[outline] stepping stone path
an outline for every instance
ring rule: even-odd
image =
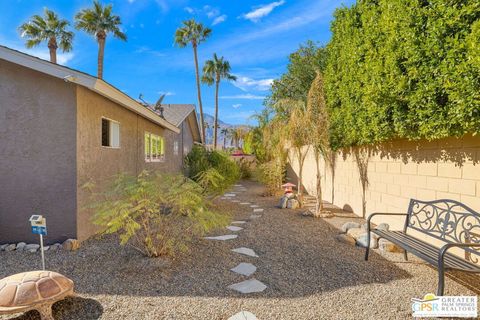
[[[255,212],[262,212],[265,210],[261,208],[256,208],[252,211]]]
[[[252,203],[246,202],[241,202],[240,205],[249,205]]]
[[[255,252],[255,251],[249,248],[241,247],[240,248],[232,249],[232,251],[238,253],[252,257],[259,257]]]
[[[244,224],[247,222],[245,221],[233,221],[230,223],[235,224]]]
[[[226,228],[231,231],[235,231],[233,232],[239,231],[244,229],[242,227],[234,226],[227,226]]]
[[[227,319],[230,320],[258,320],[258,319],[253,313],[246,311],[242,311],[238,313]]]
[[[253,274],[257,269],[257,267],[250,263],[240,263],[240,264],[236,266],[237,267],[231,269],[231,271],[245,276],[249,276]]]
[[[234,197],[237,195],[233,193],[227,193],[229,194],[224,194],[224,197]]]
[[[238,237],[238,235],[234,234],[230,235],[226,235],[210,237],[205,237],[205,239],[211,240],[215,240],[224,241],[234,239]]]
[[[261,217],[261,215],[256,215],[254,214],[250,216],[250,219],[256,219]]]
[[[252,208],[258,208],[259,206],[255,204],[249,206]]]
[[[255,279],[250,279],[228,286],[229,289],[232,289],[245,294],[250,293],[260,292],[264,291],[267,287],[266,285],[259,281]]]

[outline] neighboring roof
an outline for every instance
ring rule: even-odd
[[[187,118],[190,113],[195,112],[195,106],[192,104],[162,104],[163,109],[164,107],[164,111],[163,113],[166,120],[178,127]]]
[[[192,135],[195,142],[201,142],[201,136],[197,118],[196,114],[195,105],[191,104],[162,104],[164,118],[169,122],[173,124],[179,128],[183,122],[187,120],[190,125],[192,131]],[[149,108],[154,110],[154,106],[150,105]],[[159,112],[156,113],[159,114]]]
[[[180,129],[163,118],[153,111],[145,107],[137,101],[105,81],[77,70],[49,62],[7,47],[0,45],[0,59],[38,71],[63,80],[66,82],[71,82],[84,87],[103,96],[108,99],[141,116],[161,126],[174,132],[179,133]]]

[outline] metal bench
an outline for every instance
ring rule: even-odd
[[[372,213],[367,220],[367,244],[370,244],[370,231],[379,237],[388,240],[404,249],[404,258],[408,261],[407,251],[413,254],[434,266],[438,268],[438,283],[437,296],[444,296],[444,272],[453,269],[469,272],[480,272],[480,268],[478,264],[480,260],[480,214],[458,201],[445,199],[433,201],[423,201],[411,199],[407,213]],[[379,215],[390,216],[406,216],[403,231],[392,231],[375,229],[371,230],[371,222],[372,218]],[[440,241],[440,246],[433,245],[408,232],[409,230],[413,230]],[[458,248],[464,251],[464,257],[447,252],[452,248]],[[368,260],[369,246],[367,246],[364,260]]]

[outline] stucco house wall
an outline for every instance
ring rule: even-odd
[[[31,234],[29,217],[34,214],[43,214],[47,219],[49,236],[45,237],[49,243],[76,236],[76,168],[76,96],[75,85],[67,84],[63,81],[0,59],[0,237],[0,243],[24,241],[37,242],[38,236]]]

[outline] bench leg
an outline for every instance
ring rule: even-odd
[[[444,294],[444,287],[445,277],[443,265],[440,265],[438,271],[438,283],[437,296],[443,296]]]
[[[365,261],[369,260],[368,259],[369,253],[369,246],[366,247],[365,257]]]
[[[408,257],[407,252],[404,248],[404,260],[407,261],[408,261]]]

